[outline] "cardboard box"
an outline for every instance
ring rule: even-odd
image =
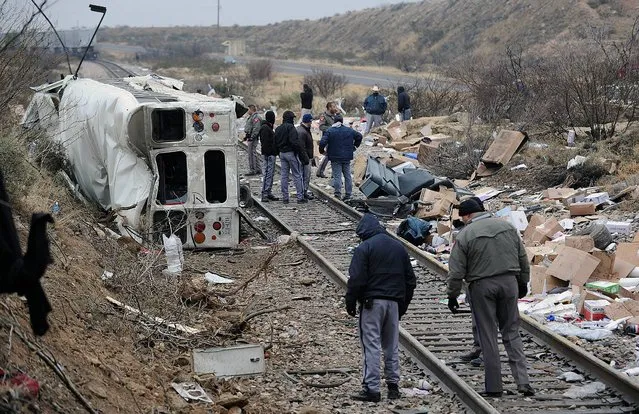
[[[594,282],[590,282],[585,285],[588,289],[599,291],[610,294],[615,295],[619,292],[620,288],[620,284],[609,281],[596,281]]]
[[[605,308],[610,304],[605,300],[586,300],[584,303],[584,310],[583,314],[585,319],[591,321],[604,319],[605,315]]]
[[[544,260],[546,258],[551,262],[556,258],[560,249],[561,245],[555,244],[544,244],[546,245],[538,246],[526,247],[527,256],[531,264],[536,265],[541,264]]]
[[[422,189],[420,194],[419,205],[415,216],[422,219],[430,219],[449,215],[451,210],[452,206],[457,204],[456,192],[441,186],[439,192],[426,189]]]
[[[521,146],[525,143],[527,136],[521,132],[508,130],[501,130],[481,159],[484,164],[492,164],[500,167],[508,163]]]
[[[588,195],[587,194],[584,198],[584,202],[591,202],[597,205],[601,204],[609,200],[609,194],[606,192],[597,192],[599,193],[595,193]]]
[[[532,236],[535,231],[535,228],[539,225],[543,224],[546,219],[542,216],[537,214],[533,214],[530,219],[529,223],[523,235],[523,239],[526,244],[532,243]]]
[[[547,270],[546,273],[559,279],[569,281],[572,285],[581,286],[585,284],[601,261],[590,254],[574,248],[563,246],[558,255]]]
[[[627,222],[626,222],[607,221],[604,225],[611,233],[616,233],[620,234],[627,235],[631,234],[631,223]]]
[[[581,202],[577,203],[573,203],[569,205],[569,211],[571,217],[578,216],[586,216],[590,215],[595,214],[596,210],[595,204],[591,202]]]
[[[530,294],[534,295],[546,293],[556,287],[565,287],[569,284],[567,282],[546,274],[546,266],[531,266],[530,283],[531,289]]]
[[[567,236],[565,239],[565,246],[571,247],[587,252],[589,252],[594,249],[594,239],[588,235],[583,236]]]
[[[511,224],[521,232],[525,231],[528,226],[528,221],[525,212],[516,210],[509,213],[508,218]]]
[[[613,280],[617,278],[614,269],[615,258],[616,256],[614,252],[610,252],[604,251],[597,249],[591,249],[593,250],[589,253],[600,260],[599,264],[592,274],[588,282],[592,281],[603,280]]]
[[[620,243],[617,245],[616,254],[617,259],[627,262],[635,266],[639,266],[639,243]],[[625,277],[625,275],[619,277]]]
[[[622,259],[617,255],[614,261],[613,270],[613,274],[618,278],[625,278],[635,269],[635,265],[626,261]]]
[[[524,239],[527,243],[538,244],[542,244],[547,241],[551,239],[554,235],[558,233],[562,233],[564,229],[558,222],[555,218],[550,218],[542,224],[535,227],[532,231],[528,233],[528,239],[526,239],[526,232],[524,232]],[[528,228],[525,230],[528,231]],[[531,220],[532,223],[532,217]]]
[[[437,234],[441,236],[442,235],[447,233],[451,231],[452,225],[450,221],[438,221],[437,224]]]
[[[549,188],[542,193],[542,197],[552,200],[558,200],[568,207],[572,203],[576,203],[584,199],[585,195],[585,190],[579,190],[571,188]]]
[[[628,322],[633,323],[639,323],[639,301],[635,300],[626,300],[622,301],[616,301],[607,305],[604,310],[606,316],[612,320],[616,320],[628,317],[633,318]]]
[[[438,145],[429,143],[423,143],[423,142],[419,144],[418,157],[418,161],[422,164],[427,166],[430,162],[432,156],[437,152]]]

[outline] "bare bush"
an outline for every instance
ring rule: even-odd
[[[307,84],[321,96],[325,99],[329,99],[329,97],[333,96],[338,92],[343,90],[348,83],[345,76],[336,74],[332,70],[314,68],[311,74],[304,77],[303,83]]]
[[[456,111],[461,107],[463,96],[457,85],[448,81],[432,77],[425,77],[423,78],[416,78],[410,83],[404,83],[395,86],[403,86],[410,97],[412,114],[414,118],[430,116],[448,115]],[[388,90],[389,100],[389,108],[395,109],[397,106],[397,97],[396,88],[394,85],[392,90]]]
[[[252,61],[247,64],[249,75],[252,79],[260,81],[267,80],[271,80],[272,75],[273,67],[271,60],[265,59],[258,60]]]

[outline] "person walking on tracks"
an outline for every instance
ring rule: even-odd
[[[302,152],[297,132],[294,125],[295,114],[291,111],[285,111],[283,114],[283,122],[275,131],[275,140],[279,153],[281,164],[281,182],[282,200],[284,204],[289,204],[289,172],[292,176],[294,185],[296,189],[297,197],[297,203],[307,203],[308,201],[304,196],[304,192],[301,169],[301,165],[299,157]]]
[[[259,165],[257,153],[257,146],[259,142],[259,132],[261,128],[261,120],[256,111],[256,105],[249,105],[249,110],[247,114],[247,119],[245,125],[245,136],[244,140],[248,142],[248,149],[249,171],[246,175],[257,175],[261,173],[261,169]]]
[[[261,127],[259,131],[259,138],[261,142],[261,146],[263,161],[263,172],[264,174],[262,187],[261,198],[262,202],[276,201],[280,199],[272,194],[272,189],[275,167],[276,157],[279,152],[275,140],[274,131],[275,115],[273,111],[267,111],[265,115],[265,120],[261,122]]]
[[[302,117],[307,114],[312,114],[313,94],[311,87],[307,84],[303,84],[303,90],[300,94],[301,106],[301,115]]]
[[[322,134],[328,130],[335,122],[333,117],[340,112],[335,102],[329,101],[326,105],[326,111],[320,115],[319,120],[319,129]],[[317,177],[322,178],[326,178],[325,171],[329,160],[326,155],[322,160],[319,165],[316,173]]]
[[[324,133],[320,141],[319,150],[323,155],[326,151],[331,164],[333,179],[334,194],[336,198],[341,198],[342,175],[345,181],[345,194],[343,200],[348,201],[352,195],[352,188],[351,161],[355,150],[361,143],[363,135],[351,128],[343,125],[343,119],[341,114],[334,115],[335,124]]]
[[[382,122],[382,115],[386,112],[387,104],[386,98],[379,93],[379,88],[376,84],[372,89],[372,93],[364,100],[363,106],[366,113],[366,126],[364,134],[366,136],[374,126],[380,126]]]
[[[363,242],[355,249],[349,268],[349,278],[345,298],[347,313],[351,316],[355,317],[359,301],[359,331],[363,357],[363,376],[361,392],[352,396],[354,400],[376,402],[381,400],[380,385],[380,360],[382,349],[384,358],[384,373],[387,386],[389,399],[397,399],[401,397],[398,385],[400,378],[398,349],[399,339],[399,320],[405,314],[413,296],[416,280],[408,254],[402,243],[388,235],[385,230],[374,215],[367,213],[361,219],[356,229],[356,233]]]
[[[519,332],[519,313],[516,300],[525,296],[530,275],[530,270],[526,251],[517,229],[509,223],[482,211],[481,205],[473,198],[460,203],[459,214],[465,225],[464,229],[460,232],[452,249],[449,261],[448,287],[447,292],[449,309],[455,314],[459,307],[457,299],[462,287],[462,280],[468,281],[473,313],[477,327],[477,332],[484,360],[485,382],[485,391],[482,395],[490,397],[500,397],[503,393],[497,331],[499,327],[518,391],[526,396],[532,396],[535,392],[529,382],[523,345]]]
[[[300,140],[300,144],[305,157],[300,157],[300,161],[302,162],[304,197],[311,200],[313,197],[309,190],[311,174],[311,164],[310,160],[312,160],[314,156],[314,145],[311,131],[310,129],[313,118],[311,114],[303,114],[301,123],[297,128],[298,136]]]

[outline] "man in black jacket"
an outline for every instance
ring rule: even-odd
[[[15,293],[26,297],[29,310],[31,326],[35,335],[44,335],[49,328],[47,315],[51,310],[51,306],[41,285],[40,280],[44,274],[48,265],[52,262],[49,249],[49,242],[46,231],[46,223],[53,223],[53,219],[50,214],[41,213],[33,214],[32,217],[26,253],[23,257],[13,219],[11,208],[5,188],[3,174],[0,170],[0,293]]]
[[[297,128],[298,135],[302,149],[305,154],[305,158],[300,157],[301,162],[302,162],[304,194],[306,199],[312,199],[313,197],[309,190],[311,171],[311,165],[310,161],[314,156],[314,145],[311,131],[312,115],[310,114],[305,114],[302,118],[302,122]]]
[[[356,316],[357,301],[361,304],[359,324],[360,336],[364,356],[362,390],[359,394],[354,395],[352,399],[374,402],[380,401],[380,354],[382,348],[384,355],[384,369],[389,399],[400,399],[398,384],[400,379],[398,350],[399,336],[399,320],[406,312],[416,286],[416,280],[408,254],[401,242],[389,236],[374,215],[366,213],[357,226],[356,233],[363,241],[355,250],[349,269],[349,277],[345,299],[348,315]]]
[[[400,116],[400,121],[405,121],[411,119],[412,115],[411,111],[410,98],[408,94],[403,86],[399,86],[397,89],[398,99],[398,109]]]
[[[312,90],[308,84],[303,84],[303,92],[300,93],[301,105],[301,115],[302,117],[307,114],[311,114],[312,112],[313,94]]]
[[[267,111],[265,115],[265,120],[261,122],[261,127],[259,131],[259,139],[261,142],[261,149],[263,160],[263,175],[264,173],[261,197],[262,202],[276,201],[280,199],[272,194],[272,186],[273,182],[276,158],[279,152],[275,142],[274,130],[275,116],[274,111]]]
[[[289,172],[291,173],[296,190],[297,196],[297,204],[309,202],[304,196],[303,180],[302,182],[300,157],[304,156],[294,124],[295,114],[291,111],[285,111],[283,115],[283,123],[275,131],[275,142],[278,149],[281,163],[281,182],[282,200],[284,204],[289,204],[289,194],[288,190],[289,182]]]

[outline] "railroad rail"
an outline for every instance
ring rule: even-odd
[[[407,314],[401,319],[400,342],[403,348],[437,378],[443,386],[458,396],[471,411],[478,413],[506,413],[515,412],[600,414],[639,412],[639,385],[626,376],[619,373],[594,356],[549,330],[529,317],[522,315],[522,335],[531,384],[537,391],[536,396],[525,398],[517,393],[502,344],[500,350],[505,392],[503,398],[486,400],[477,393],[483,391],[484,375],[483,367],[474,367],[460,360],[460,356],[468,352],[472,345],[471,319],[468,314],[451,314],[441,299],[445,297],[445,277],[448,269],[427,253],[403,241],[416,264],[417,288]],[[310,187],[317,198],[305,204],[297,206],[292,196],[290,205],[277,202],[262,203],[257,197],[253,201],[272,220],[289,233],[299,233],[298,242],[308,255],[340,286],[346,287],[346,275],[351,257],[350,249],[359,243],[354,231],[362,214],[335,198],[312,182]],[[566,371],[580,372],[588,381],[597,380],[607,385],[606,390],[590,398],[573,399],[562,395],[571,385],[556,377]],[[279,182],[274,184],[274,194],[278,194]]]
[[[130,76],[136,76],[136,73],[129,70],[116,63],[110,61],[100,60],[93,61],[98,64],[104,68],[109,74],[115,78],[124,78]]]

